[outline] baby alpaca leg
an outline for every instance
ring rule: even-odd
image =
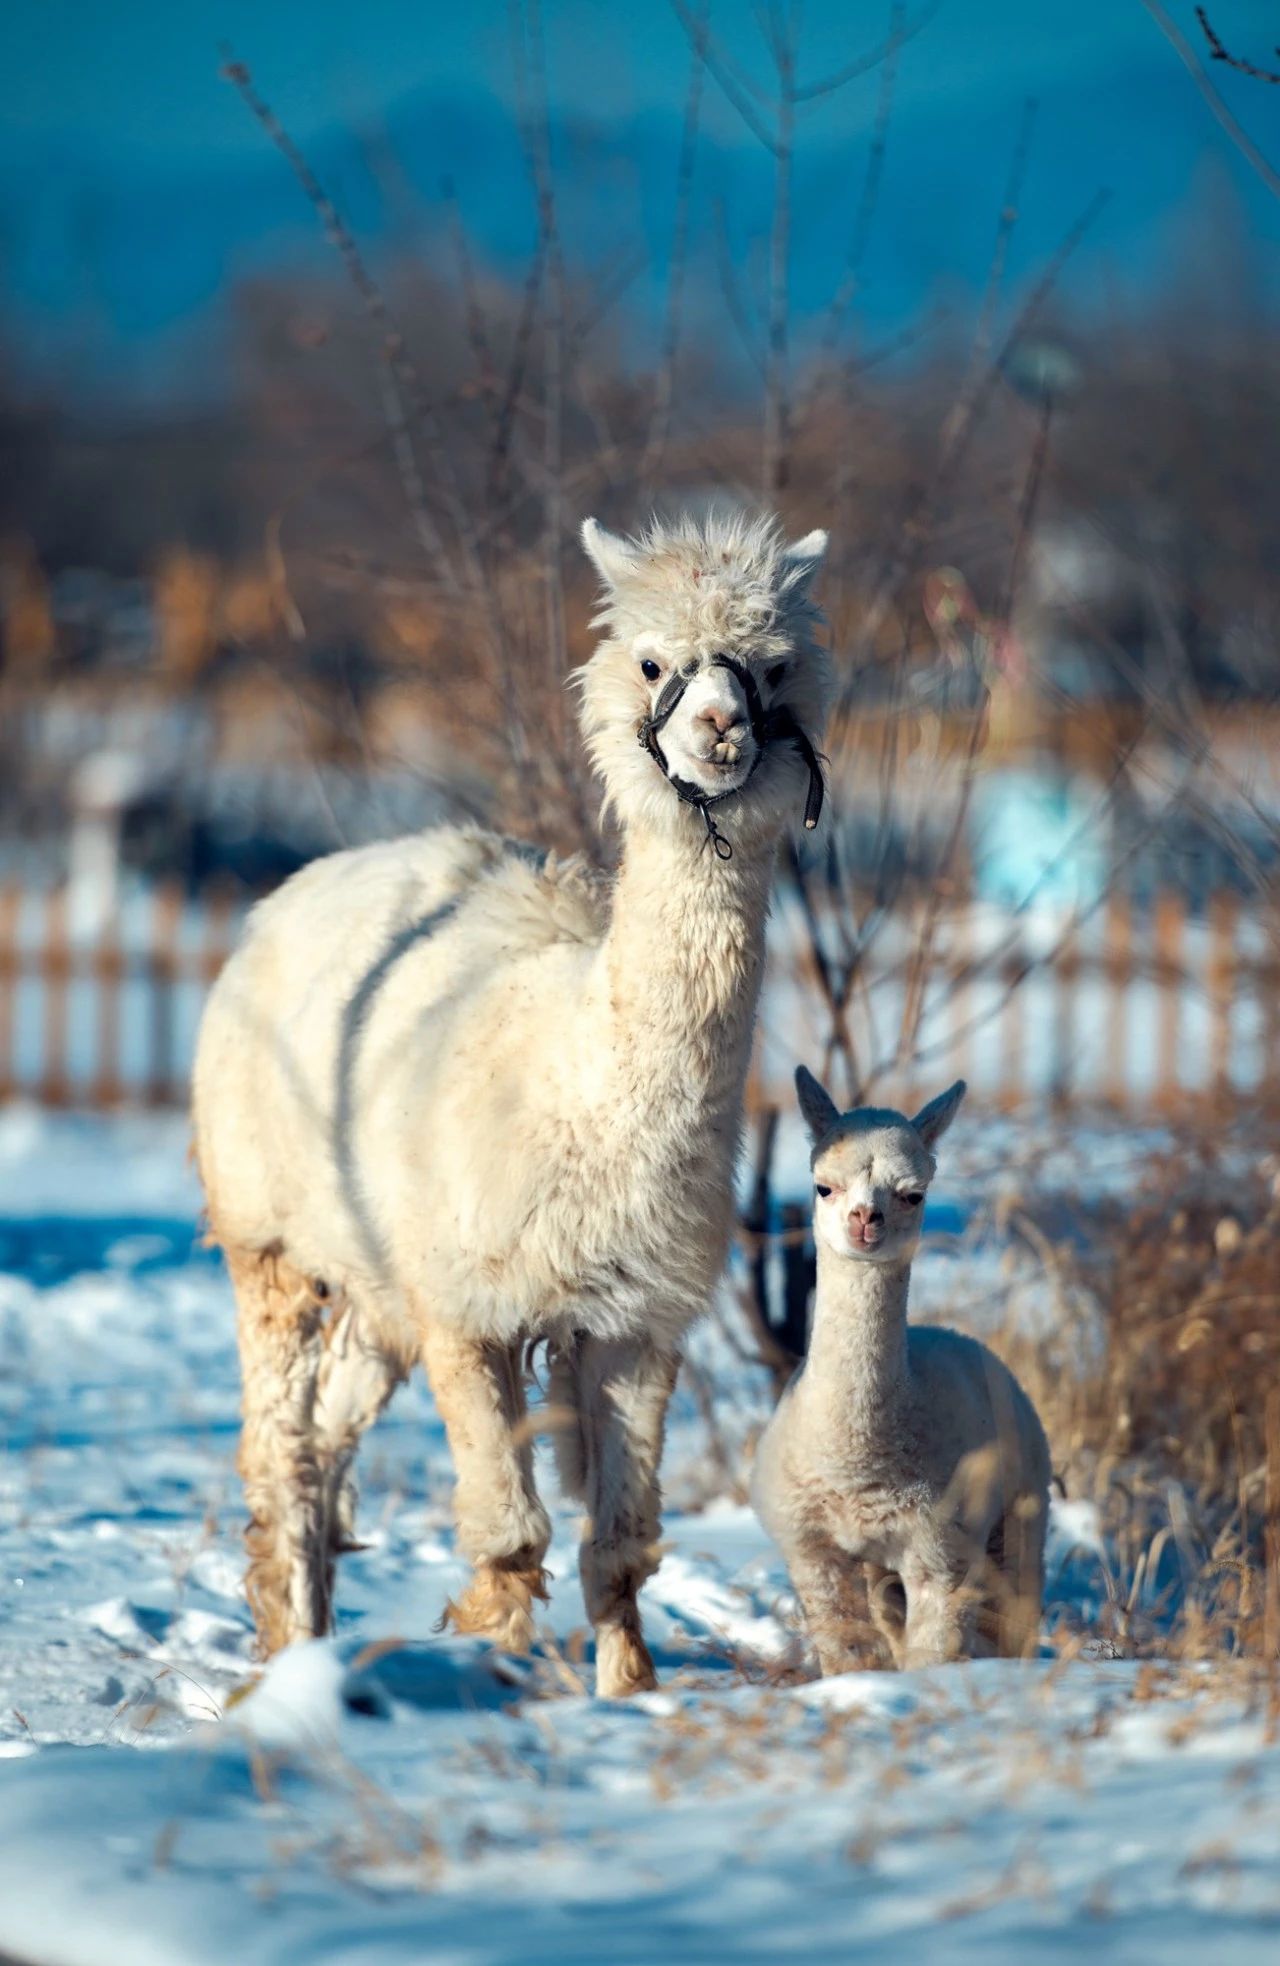
[[[660,1496],[658,1476],[667,1408],[678,1370],[678,1359],[645,1344],[583,1338],[578,1349],[577,1389],[582,1432],[584,1489],[589,1520],[579,1559],[586,1610],[595,1630],[597,1694],[615,1699],[656,1686],[656,1674],[642,1634],[636,1593],[659,1564]]]
[[[449,1606],[448,1615],[458,1631],[480,1634],[511,1651],[527,1651],[535,1638],[531,1603],[547,1596],[542,1562],[550,1537],[550,1523],[533,1486],[533,1442],[529,1434],[519,1346],[488,1345],[466,1338],[437,1322],[427,1322],[422,1351],[434,1399],[446,1427],[456,1475],[455,1508],[459,1546],[474,1566],[474,1577],[458,1603]]]
[[[1001,1657],[1033,1657],[1038,1650],[1044,1586],[1044,1550],[1047,1526],[1047,1498],[1033,1492],[1014,1497],[1000,1524],[1001,1558],[997,1575],[996,1610],[996,1649]]]
[[[906,1616],[906,1598],[901,1578],[896,1572],[868,1562],[864,1566],[868,1603],[872,1619],[886,1644],[893,1663],[901,1667],[905,1646]]]
[[[237,1301],[243,1418],[238,1460],[250,1517],[245,1537],[249,1559],[246,1588],[262,1655],[269,1655],[295,1640],[323,1635],[329,1627],[331,1578],[324,1491],[314,1418],[316,1391],[323,1353],[322,1311],[310,1281],[275,1253],[228,1249],[227,1261]]]
[[[906,1616],[902,1663],[907,1669],[957,1660],[969,1655],[971,1648],[971,1628],[976,1607],[974,1595],[961,1580],[945,1570],[904,1569],[903,1581],[906,1595]]]
[[[866,1591],[857,1561],[830,1541],[807,1541],[787,1552],[789,1572],[803,1611],[806,1627],[818,1656],[821,1675],[827,1677],[867,1667],[873,1662],[877,1649],[869,1617]]]

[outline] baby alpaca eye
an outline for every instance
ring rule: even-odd
[[[900,1198],[906,1205],[912,1208],[918,1207],[922,1202],[924,1198],[923,1192],[917,1191],[903,1193]]]
[[[823,1198],[827,1198],[831,1195],[831,1190],[830,1186],[819,1184],[815,1184],[815,1190],[818,1197]]]
[[[785,661],[774,665],[766,672],[766,682],[772,688],[777,686],[782,680],[786,674],[788,665]]]
[[[650,681],[657,680],[661,673],[660,665],[654,660],[647,658],[641,661],[641,670],[644,677]]]

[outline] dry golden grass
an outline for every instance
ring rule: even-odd
[[[1067,1491],[1097,1504],[1110,1552],[1109,1612],[1101,1633],[1144,1655],[1199,1659],[1239,1656],[1274,1659],[1280,1651],[1280,1176],[1274,1159],[1235,1136],[1224,1167],[1221,1137],[1206,1132],[1186,1139],[1151,1166],[1131,1201],[1091,1212],[1079,1237],[1052,1245],[1023,1223],[1054,1290],[1055,1316],[1043,1335],[1008,1328],[994,1341],[1039,1405]]]

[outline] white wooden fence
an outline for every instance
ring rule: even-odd
[[[1013,1106],[1028,1098],[1164,1111],[1192,1101],[1228,1102],[1280,1091],[1280,975],[1275,926],[1222,895],[1204,917],[1189,918],[1179,897],[1166,893],[1141,910],[1119,895],[1075,929],[1041,916],[1020,918],[965,902],[948,908],[924,959],[910,918],[886,924],[847,1009],[862,1072],[874,1071],[877,1090],[908,1092],[962,1074],[985,1101]],[[183,1103],[201,1005],[238,932],[244,905],[215,897],[191,899],[169,885],[131,898],[106,921],[81,917],[66,893],[0,888],[0,1097],[90,1108]],[[798,1058],[820,1066],[830,1023],[802,936],[791,934],[785,902],[776,924],[754,1089],[757,1100],[790,1099],[790,1075]],[[904,1025],[915,1032],[908,1056],[893,1064]]]

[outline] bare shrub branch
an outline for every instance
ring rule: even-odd
[[[1280,85],[1280,71],[1267,70],[1242,57],[1236,56],[1229,52],[1212,26],[1203,7],[1196,7],[1196,16],[1208,43],[1212,59],[1222,62],[1252,78],[1273,85]],[[1274,51],[1280,56],[1280,46]]]
[[[1141,0],[1142,4],[1173,47],[1193,78],[1199,91],[1224,132],[1273,195],[1280,199],[1280,175],[1254,143],[1223,99],[1201,64],[1195,51],[1159,0]]]

